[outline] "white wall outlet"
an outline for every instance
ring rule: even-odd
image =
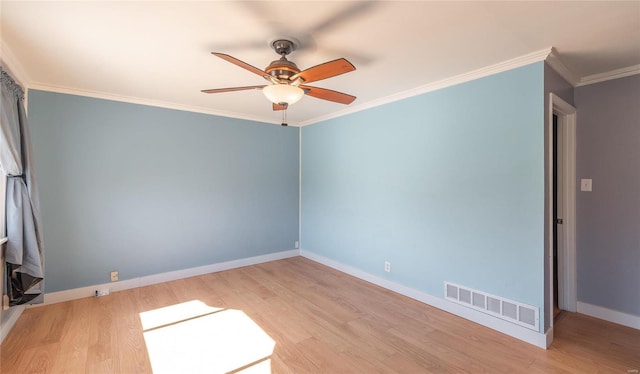
[[[385,261],[384,266],[385,273],[386,272],[390,272],[391,270],[391,265],[389,261]]]
[[[295,249],[299,249],[299,241],[296,240],[294,243],[294,247]]]
[[[118,271],[112,271],[110,277],[111,275],[111,282],[115,282],[118,281],[119,277]]]
[[[108,288],[106,289],[95,290],[95,294],[94,292],[95,297],[106,296],[110,294],[110,290]]]
[[[592,191],[592,179],[581,179],[581,191],[585,191],[590,192]]]

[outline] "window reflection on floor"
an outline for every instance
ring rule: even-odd
[[[209,306],[198,300],[192,301],[140,313],[144,336],[152,368],[154,373],[239,373],[271,373],[270,358],[276,343],[253,320],[240,310],[218,308]]]

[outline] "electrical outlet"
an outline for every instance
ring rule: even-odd
[[[299,249],[299,241],[295,241],[294,243],[294,247],[295,249]]]
[[[118,271],[112,271],[110,275],[111,277],[111,282],[115,282],[118,281],[119,277]]]
[[[385,273],[386,272],[390,272],[391,270],[391,265],[389,261],[385,261],[384,266]]]
[[[108,288],[106,289],[95,290],[95,294],[94,292],[95,297],[106,296],[110,294],[110,290]]]

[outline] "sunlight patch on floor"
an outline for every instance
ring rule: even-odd
[[[193,318],[202,316],[223,310],[223,308],[212,307],[198,300],[193,300],[188,302],[177,304],[140,313],[140,318],[142,323],[142,327],[144,331],[171,324]]]
[[[240,310],[211,307],[197,300],[140,313],[144,333],[144,337],[154,374],[165,373],[271,373],[270,358],[276,344],[253,320]]]

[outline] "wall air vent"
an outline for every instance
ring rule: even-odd
[[[445,282],[445,290],[444,288],[445,299],[491,315],[516,324],[526,327],[535,331],[539,331],[539,309],[533,306],[510,300],[466,287],[451,283]]]

